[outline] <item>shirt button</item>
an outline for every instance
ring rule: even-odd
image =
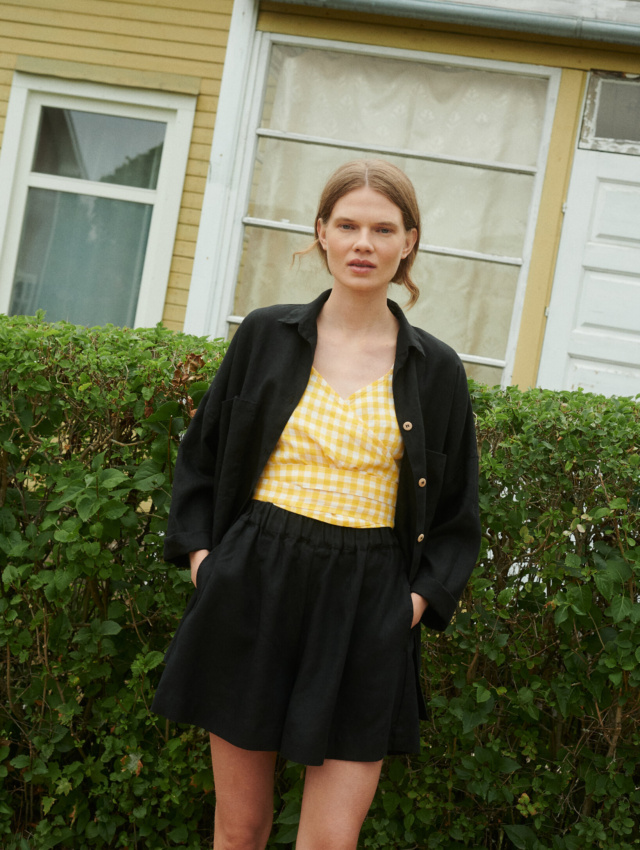
[[[409,431],[411,430],[413,426],[411,422],[407,421],[403,423],[403,426],[402,426],[405,431]]]
[[[418,484],[421,488],[425,487],[427,482],[425,477],[419,479]]]
[[[418,537],[417,540],[418,543],[421,543],[424,539],[424,534],[421,533]]]

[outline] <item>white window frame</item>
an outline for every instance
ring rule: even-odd
[[[134,326],[153,326],[162,320],[197,100],[193,96],[33,75],[16,71],[12,83],[0,160],[0,312],[7,313],[9,309],[28,190],[33,187],[153,205]],[[31,172],[42,106],[98,113],[166,123],[166,131],[157,184],[154,190]]]
[[[249,48],[246,23],[243,31],[238,30],[236,50],[230,37],[226,63],[212,150],[212,168],[226,160],[223,192],[205,192],[203,219],[209,214],[212,229],[200,230],[185,324],[185,332],[221,337],[228,336],[229,326],[242,319],[232,314],[237,277],[241,258],[245,224],[273,225],[245,217],[258,141],[262,135],[282,135],[259,129],[270,52],[272,44],[280,44],[423,62],[437,63],[544,78],[548,80],[547,101],[537,164],[531,168],[499,163],[490,164],[498,170],[532,174],[534,182],[530,212],[521,257],[501,257],[445,248],[425,243],[420,245],[420,251],[485,260],[520,267],[510,329],[504,359],[495,359],[459,352],[463,361],[502,368],[502,385],[508,385],[512,377],[534,236],[561,74],[560,68],[449,55],[255,31]],[[385,155],[398,152],[371,146],[371,150]],[[460,159],[433,156],[428,158],[463,163]],[[313,227],[294,227],[296,231],[313,233]],[[226,92],[224,79],[234,79]],[[331,139],[332,146],[349,147]],[[231,139],[229,127],[238,127]],[[278,229],[287,229],[286,225],[278,223]],[[219,125],[225,128],[218,138]],[[361,151],[366,145],[354,145]],[[217,249],[212,252],[212,240]],[[415,156],[412,152],[401,154]]]

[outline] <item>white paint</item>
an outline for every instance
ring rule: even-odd
[[[234,218],[239,203],[239,184],[237,170],[246,139],[246,109],[247,89],[254,60],[252,54],[258,10],[258,0],[235,0],[233,8],[215,124],[208,177],[206,184],[184,326],[185,332],[199,335],[226,336],[227,326],[217,318],[230,311],[230,301],[227,270],[232,255]]]
[[[538,381],[540,386],[556,389],[574,389],[580,387],[597,393],[631,395],[640,394],[640,158],[601,152],[577,150],[575,158],[551,301]]]

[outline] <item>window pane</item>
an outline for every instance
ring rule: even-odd
[[[88,196],[30,188],[28,196],[9,314],[33,314],[39,309],[45,310],[47,321],[65,320],[89,326],[111,323],[122,326],[133,326],[152,211],[152,206]]]
[[[608,80],[602,80],[598,105],[595,136],[622,141],[640,141],[640,85],[636,82],[623,82]]]
[[[429,153],[527,165],[536,165],[545,110],[548,79],[473,68],[278,45],[273,45],[262,127],[354,142],[363,142]]]
[[[433,333],[459,352],[503,360],[505,356],[519,272],[519,267],[421,253],[414,264],[413,276],[421,292],[419,300],[409,314],[410,322]]]
[[[410,323],[428,330],[455,348],[458,352],[498,359],[504,359],[511,320],[519,269],[498,264],[420,253],[414,265],[413,276],[420,289],[420,298],[408,315]],[[276,303],[305,303],[332,285],[332,279],[315,251],[292,262],[292,252],[304,249],[311,244],[311,237],[247,226],[241,266],[234,305],[234,314],[244,316],[252,309]],[[403,286],[391,285],[388,296],[403,306],[408,297]]]
[[[384,156],[406,172],[416,187],[423,225],[422,241],[433,245],[515,257],[522,255],[534,176],[399,157]],[[327,178],[339,164],[355,158],[371,158],[371,153],[263,138],[259,144],[248,214],[254,217],[313,226],[317,202]]]
[[[501,368],[471,363],[464,363],[465,370],[468,377],[485,384],[491,387],[500,385],[503,370]]]
[[[315,250],[311,253],[292,262],[293,252],[306,249],[312,242],[312,237],[294,233],[269,230],[255,227],[246,227],[241,264],[233,309],[235,315],[246,316],[252,309],[277,303],[306,303],[332,285],[332,279]]]
[[[151,189],[156,187],[166,128],[165,123],[50,107],[42,107],[33,168],[36,172]]]

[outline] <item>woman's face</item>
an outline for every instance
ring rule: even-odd
[[[336,286],[359,292],[372,291],[386,291],[399,266],[400,261],[411,252],[417,237],[417,230],[405,231],[401,210],[382,194],[368,187],[362,187],[348,193],[338,200],[326,225],[319,219],[317,223],[317,233],[322,248],[326,251],[328,264]]]

